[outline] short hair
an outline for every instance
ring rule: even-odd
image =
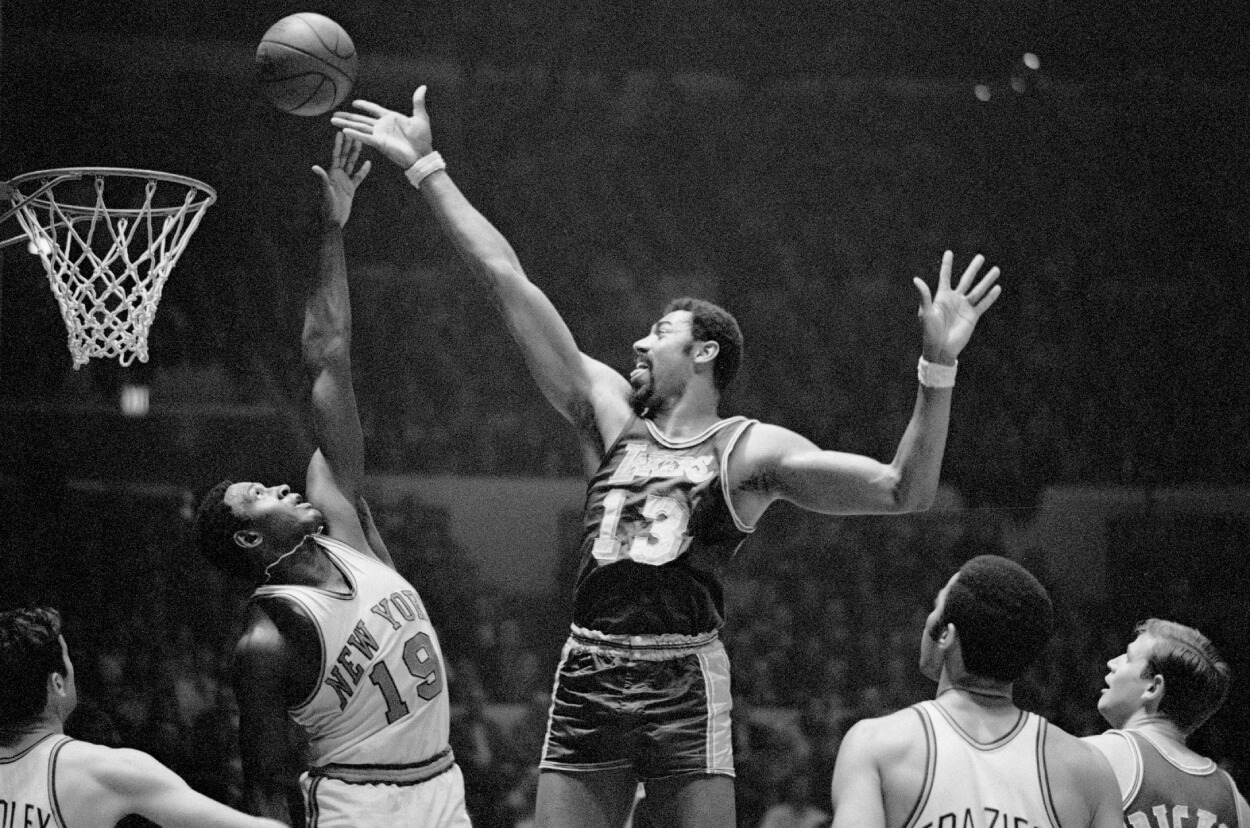
[[[254,581],[256,575],[253,565],[234,540],[235,532],[248,528],[249,522],[234,512],[224,499],[226,491],[234,482],[230,480],[222,480],[207,492],[200,501],[194,525],[195,543],[202,556],[220,571],[240,579]]]
[[[1006,682],[1016,681],[1041,653],[1053,631],[1053,609],[1050,597],[1039,581],[1021,565],[1005,557],[985,554],[966,561],[948,592],[941,621],[934,633],[953,623],[958,633],[964,665],[971,674]]]
[[[47,680],[50,673],[66,674],[66,667],[59,639],[62,626],[60,612],[50,607],[31,607],[0,612],[0,694],[0,731],[11,731],[38,720],[47,703]]]
[[[1208,720],[1227,700],[1231,682],[1231,669],[1210,640],[1196,629],[1171,621],[1151,618],[1137,625],[1134,633],[1150,635],[1153,639],[1143,677],[1163,676],[1165,680],[1163,697],[1158,712],[1171,720],[1183,733],[1190,734]]]
[[[676,311],[689,311],[692,316],[692,335],[695,340],[717,342],[720,349],[713,366],[713,382],[716,389],[723,392],[731,385],[741,366],[744,350],[744,340],[738,323],[732,314],[719,306],[707,301],[689,297],[683,297],[670,301],[664,311],[664,315]]]

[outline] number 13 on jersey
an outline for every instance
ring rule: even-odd
[[[641,518],[624,527],[627,536],[618,537],[623,510],[629,493],[622,489],[612,489],[604,497],[604,512],[593,548],[594,557],[605,564],[628,558],[639,563],[660,565],[678,558],[691,540],[685,533],[691,515],[680,502],[672,498],[653,495],[648,496],[641,511]]]

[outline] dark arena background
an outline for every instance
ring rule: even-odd
[[[1192,741],[1250,789],[1250,479],[1250,383],[1246,378],[1250,301],[1250,79],[1246,5],[1238,0],[1065,4],[1040,0],[575,2],[562,0],[289,3],[150,0],[5,0],[0,11],[0,178],[66,165],[151,168],[201,178],[219,192],[164,290],[144,364],[96,360],[74,371],[46,275],[23,243],[4,248],[0,274],[0,597],[4,606],[48,601],[63,609],[83,700],[73,726],[88,739],[149,750],[209,795],[237,804],[239,773],[229,662],[245,595],[201,561],[188,536],[198,494],[223,476],[299,484],[310,449],[298,349],[304,290],[314,263],[308,212],[333,133],[328,116],[301,118],[272,109],[254,88],[254,46],[273,21],[295,11],[320,11],[345,26],[361,57],[355,95],[405,110],[417,85],[426,84],[436,143],[461,187],[512,241],[533,280],[553,296],[585,351],[627,372],[631,348],[672,295],[701,294],[736,312],[748,341],[744,373],[723,408],[792,427],[824,446],[889,459],[911,412],[919,340],[914,275],[933,281],[944,248],[955,251],[957,270],[977,251],[1002,268],[1004,293],[963,354],[938,505],[921,516],[824,518],[783,507],[771,512],[730,569],[726,639],[734,667],[739,824],[751,828],[796,784],[825,809],[834,753],[849,724],[933,695],[915,668],[921,627],[937,588],[971,555],[991,550],[1023,562],[1051,588],[1059,630],[1018,694],[1022,704],[1081,736],[1104,728],[1095,708],[1108,660],[1122,651],[1137,621],[1158,615],[1198,626],[1218,644],[1236,671],[1231,701]],[[354,367],[365,431],[371,500],[393,553],[430,608],[452,670],[453,736],[477,826],[513,828],[529,816],[550,680],[567,621],[583,493],[573,431],[543,400],[485,297],[401,174],[376,155],[345,236],[355,312]]]

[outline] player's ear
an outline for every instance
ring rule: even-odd
[[[713,340],[708,340],[699,343],[695,350],[695,361],[698,363],[709,363],[714,360],[719,353],[719,343]]]
[[[1156,673],[1151,679],[1149,684],[1143,693],[1142,697],[1144,702],[1148,705],[1153,704],[1156,709],[1162,701],[1166,688],[1165,677],[1160,673]]]
[[[958,642],[958,633],[953,623],[947,623],[942,630],[937,641],[939,649],[944,651],[948,650]]]
[[[65,676],[58,672],[50,672],[48,677],[47,688],[50,695],[58,697],[65,695],[66,685]]]
[[[242,529],[237,531],[233,535],[233,539],[236,545],[242,548],[249,549],[254,548],[262,542],[263,538],[260,533],[250,529]]]

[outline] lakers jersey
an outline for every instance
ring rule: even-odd
[[[55,791],[55,774],[57,758],[62,747],[72,740],[64,735],[50,734],[19,754],[6,758],[0,758],[0,826],[38,825],[42,828],[65,828],[65,822],[60,812]]]
[[[727,464],[735,443],[753,422],[739,416],[720,421],[690,439],[676,441],[663,436],[651,420],[634,417],[613,444],[589,485],[584,514],[582,557],[574,603],[574,625],[611,634],[697,634],[717,630],[724,622],[721,570],[753,528],[744,524],[733,511],[727,481]]]
[[[1162,752],[1148,736],[1135,730],[1108,730],[1107,734],[1115,734],[1126,740],[1134,756],[1134,773],[1132,786],[1124,798],[1125,823],[1132,828],[1176,828],[1182,825],[1192,825],[1196,828],[1239,828],[1234,782],[1212,760],[1204,760],[1197,766],[1183,766]]]
[[[346,594],[308,586],[276,585],[258,587],[252,599],[276,597],[293,602],[304,610],[318,628],[322,652],[319,683],[309,697],[289,711],[291,718],[308,733],[312,768],[331,764],[406,765],[424,762],[448,749],[449,709],[444,663],[435,631],[415,588],[391,568],[339,541],[317,535],[314,539],[342,573],[349,587]]]
[[[985,826],[989,828],[1060,828],[1050,791],[1045,761],[1045,742],[1048,724],[1039,716],[1021,711],[1016,725],[1003,737],[988,743],[977,742],[963,730],[936,701],[925,701],[911,707],[921,718],[926,736],[927,759],[924,787],[906,828],[948,828],[952,826]]]

